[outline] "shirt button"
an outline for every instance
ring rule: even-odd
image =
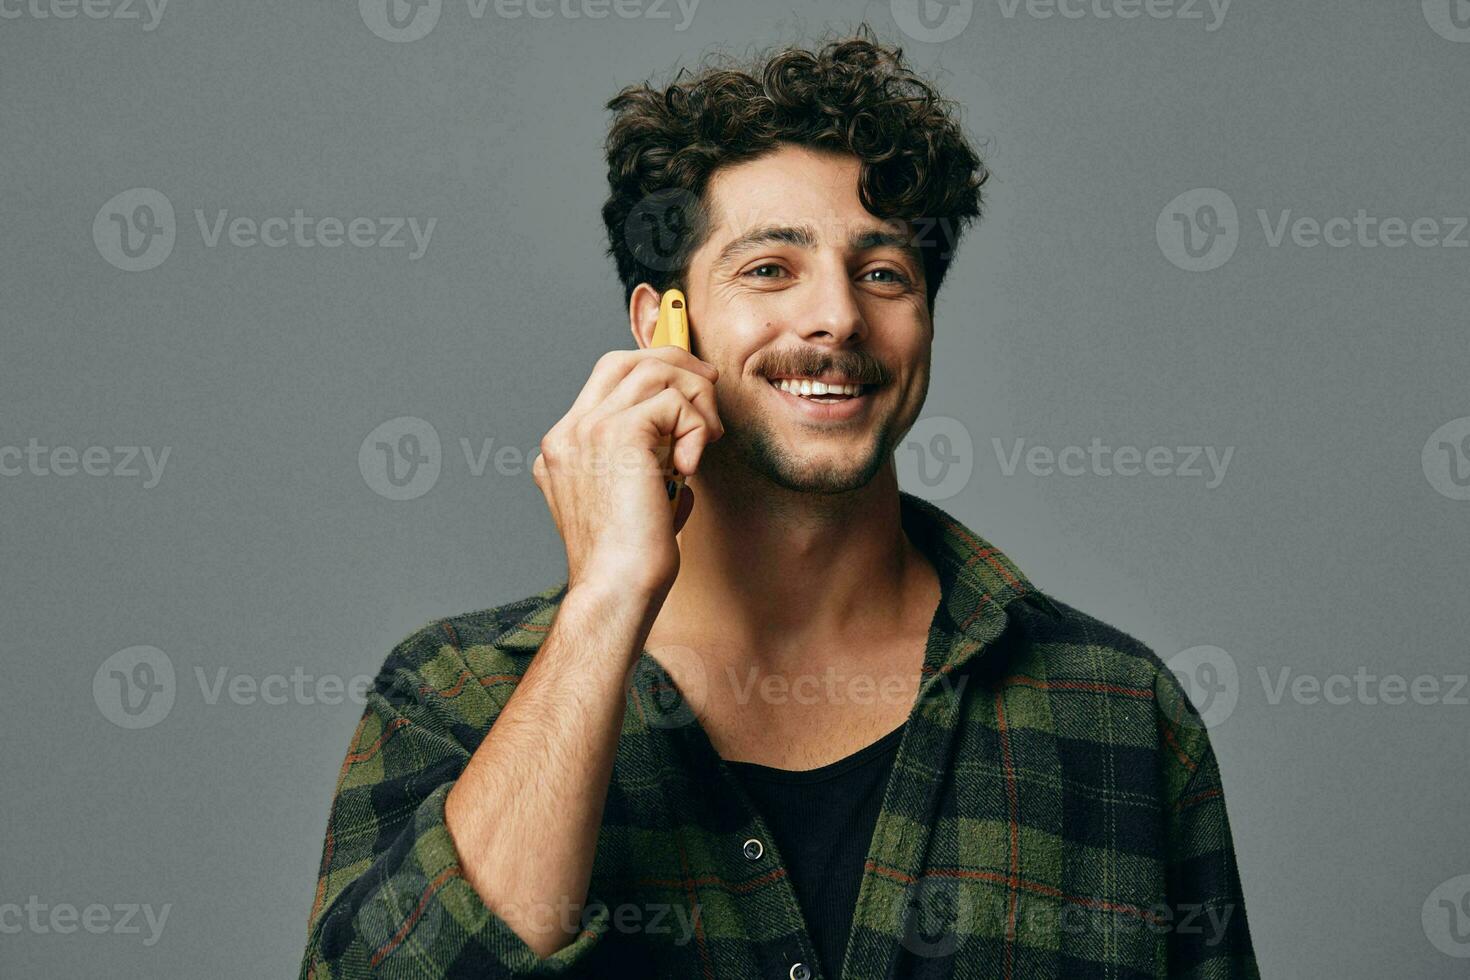
[[[811,976],[811,972],[808,966],[800,961],[791,966],[789,973],[790,980],[810,980]]]
[[[758,839],[752,838],[746,841],[743,846],[743,853],[746,858],[751,861],[757,861],[763,856],[763,845]],[[801,980],[806,980],[806,978],[801,978]]]

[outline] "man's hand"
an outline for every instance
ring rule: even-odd
[[[566,548],[570,586],[590,578],[656,595],[665,595],[678,573],[679,553],[675,536],[692,507],[686,502],[672,520],[664,483],[665,443],[673,436],[672,466],[686,477],[694,473],[706,446],[723,435],[713,388],[718,369],[675,346],[613,351],[601,357],[572,407],[543,438],[531,473],[547,502]],[[693,497],[687,487],[682,497]]]

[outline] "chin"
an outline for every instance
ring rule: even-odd
[[[800,428],[788,431],[765,419],[750,427],[737,427],[728,419],[726,437],[713,445],[711,451],[739,460],[741,467],[788,491],[827,495],[849,493],[864,488],[876,478],[886,460],[891,459],[896,447],[889,445],[887,425],[878,422],[865,438],[852,439],[851,435],[815,435]],[[849,444],[817,448],[812,444],[825,438]]]
[[[862,461],[851,458],[834,462],[822,461],[805,461],[787,456],[772,466],[764,468],[768,477],[779,486],[792,491],[824,495],[848,493],[862,489],[871,483],[880,470],[882,458],[880,454],[869,451]]]

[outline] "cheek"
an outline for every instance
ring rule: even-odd
[[[732,315],[727,309],[717,312],[706,312],[699,320],[691,322],[691,345],[695,355],[719,368],[723,375],[743,370],[751,358],[770,345],[770,337],[774,336],[762,322],[748,323],[737,315]]]

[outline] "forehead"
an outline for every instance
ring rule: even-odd
[[[710,179],[706,194],[711,229],[705,245],[719,248],[722,244],[753,229],[772,226],[807,226],[815,230],[822,242],[838,243],[847,240],[855,229],[902,229],[904,222],[879,219],[863,207],[857,190],[862,164],[855,156],[794,146],[783,146],[755,159],[719,169]]]

